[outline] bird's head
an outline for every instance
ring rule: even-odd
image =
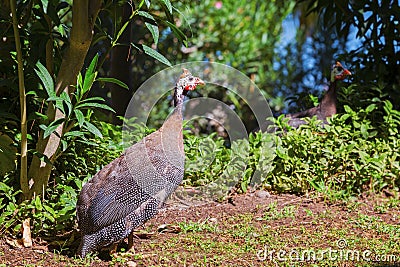
[[[183,91],[184,92],[195,90],[197,86],[206,84],[206,83],[199,78],[192,75],[188,70],[183,68],[183,72],[180,77],[177,83],[177,87]]]
[[[183,72],[180,77],[176,84],[175,90],[174,101],[175,106],[179,103],[183,102],[183,98],[188,93],[186,92],[195,90],[197,86],[200,86],[205,85],[205,82],[198,77],[193,76],[188,70],[183,68]]]
[[[332,67],[331,73],[331,77],[330,81],[333,82],[339,80],[344,80],[347,76],[352,75],[351,72],[343,67],[340,62],[337,61]]]

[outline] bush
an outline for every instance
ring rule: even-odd
[[[329,120],[329,124],[322,127],[314,120],[309,120],[309,124],[301,126],[299,129],[286,132],[281,132],[281,136],[276,136],[277,152],[274,170],[268,176],[266,181],[275,191],[282,192],[304,193],[315,190],[333,198],[345,198],[369,190],[377,192],[385,188],[399,191],[400,179],[399,165],[400,157],[398,139],[399,141],[400,112],[392,109],[391,103],[385,100],[383,121],[380,126],[373,125],[370,119],[372,113],[376,111],[377,106],[373,104],[356,112],[349,107],[345,106],[346,114],[338,115]],[[283,129],[285,123],[281,116],[276,123]]]
[[[3,223],[0,233],[7,230],[15,235],[19,232],[21,222],[27,214],[31,219],[32,232],[43,237],[52,237],[56,233],[59,235],[74,228],[75,222],[75,210],[77,198],[82,186],[83,182],[88,180],[99,170],[104,166],[120,155],[122,151],[121,134],[121,127],[102,122],[96,124],[102,134],[102,138],[96,137],[79,139],[78,141],[71,140],[68,149],[62,154],[54,167],[54,172],[46,191],[45,198],[36,197],[29,201],[25,201],[17,205],[17,197],[21,190],[16,191],[12,182],[15,178],[6,178],[0,185],[0,223]]]

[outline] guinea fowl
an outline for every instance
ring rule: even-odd
[[[188,91],[194,90],[197,86],[206,84],[199,78],[194,76],[187,70],[183,68],[183,73],[177,82],[174,89],[174,111],[159,130],[145,137],[140,141],[127,149],[121,156],[110,163],[97,173],[82,187],[77,204],[77,211],[78,223],[82,237],[78,251],[78,255],[84,257],[89,253],[122,240],[132,233],[132,230],[156,215],[160,207],[165,200],[178,186],[182,181],[184,173],[184,157],[182,129],[182,108],[184,98]]]
[[[337,113],[337,82],[343,80],[348,76],[351,75],[351,72],[343,67],[340,62],[336,62],[332,67],[329,88],[318,106],[299,112],[291,114],[287,114],[286,117],[290,118],[288,124],[291,126],[296,128],[303,124],[306,124],[306,121],[302,120],[301,118],[317,116],[317,119],[322,121],[325,123],[327,118]]]

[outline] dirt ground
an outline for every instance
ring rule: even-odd
[[[396,266],[400,266],[400,213],[399,202],[391,196],[384,195],[363,197],[342,203],[330,204],[319,197],[309,198],[304,196],[284,195],[272,195],[264,191],[256,191],[251,193],[236,195],[220,203],[215,202],[186,208],[170,205],[142,227],[137,229],[133,250],[124,253],[125,242],[112,257],[107,252],[81,259],[72,256],[73,246],[54,251],[49,244],[36,238],[33,247],[29,248],[20,247],[8,237],[1,237],[0,242],[0,266],[215,266]],[[289,251],[306,251],[311,248],[317,252],[333,250],[369,251],[371,256],[377,254],[386,255],[380,260],[360,259],[337,257],[333,259],[321,258],[287,258]],[[280,258],[279,251],[286,253],[284,261]]]

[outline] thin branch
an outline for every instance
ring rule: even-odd
[[[20,180],[20,184],[22,191],[25,196],[29,193],[29,188],[27,170],[27,126],[26,103],[26,96],[24,82],[23,62],[22,58],[22,54],[18,24],[17,14],[16,9],[16,0],[10,0],[10,4],[12,15],[13,26],[15,41],[16,48],[18,69],[19,91],[20,102],[21,124],[21,163]]]

